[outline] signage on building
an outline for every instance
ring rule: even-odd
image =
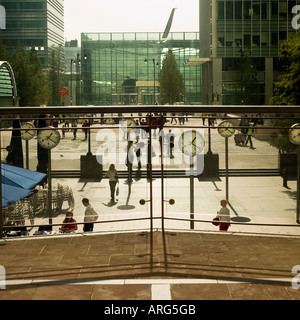
[[[68,91],[66,87],[62,87],[59,89],[59,93],[62,97],[63,96],[67,95]]]
[[[158,87],[160,86],[160,82],[158,81],[137,81],[136,83],[136,87],[151,87],[155,86]]]

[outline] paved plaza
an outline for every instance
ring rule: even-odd
[[[30,238],[0,240],[0,264],[6,267],[6,290],[0,290],[0,299],[48,299],[153,300],[244,299],[299,299],[300,292],[292,287],[293,267],[300,264],[299,246],[300,230],[296,220],[296,181],[288,181],[288,188],[283,187],[282,177],[277,176],[229,177],[229,207],[231,215],[231,225],[227,233],[220,232],[210,223],[220,208],[220,200],[225,197],[225,176],[215,181],[200,181],[194,178],[195,206],[195,228],[190,231],[190,177],[177,178],[171,177],[164,180],[164,222],[165,232],[162,231],[161,178],[153,180],[153,234],[150,233],[150,216],[149,201],[142,207],[140,199],[149,200],[150,185],[145,178],[136,178],[136,164],[134,164],[133,184],[129,184],[125,176],[120,179],[120,194],[115,202],[111,204],[108,180],[97,181],[68,178],[53,179],[52,183],[54,187],[59,183],[72,189],[75,202],[73,211],[76,222],[83,223],[84,208],[80,200],[86,196],[100,217],[94,227],[94,233],[83,233],[81,223],[76,234],[62,235],[57,232],[68,210],[68,203],[64,203],[62,210],[53,214],[53,235],[33,236],[37,228],[30,228]],[[229,168],[239,169],[243,168],[254,169],[278,168],[278,151],[262,139],[253,139],[255,149],[236,146],[232,138],[229,144]],[[80,156],[88,151],[83,132],[78,131],[77,139],[73,140],[72,132],[67,132],[66,136],[52,152],[52,170],[80,170]],[[220,154],[220,168],[224,170],[224,140],[212,129],[212,152]],[[93,124],[92,151],[95,155],[104,142],[97,140],[100,124]],[[166,159],[165,170],[186,168],[175,163],[182,155],[179,149],[175,148],[175,160]],[[30,168],[34,170],[36,163],[36,144],[33,139],[30,143]],[[34,216],[34,224],[47,224],[49,216]],[[123,161],[117,164],[117,170],[125,172],[126,167]],[[154,170],[160,167],[158,153],[154,163]],[[190,120],[184,126],[197,125],[199,120]],[[153,139],[154,146],[158,151],[159,139]],[[107,126],[108,130],[118,132],[118,128]],[[171,199],[176,200],[173,206],[167,202]],[[113,154],[107,153],[108,163]],[[116,152],[118,158],[121,152],[118,148]],[[206,137],[209,129],[204,128]],[[109,164],[104,164],[105,172]],[[9,141],[9,135],[3,139]]]
[[[99,235],[91,234],[9,241],[4,240],[0,242],[0,263],[6,267],[6,290],[0,290],[0,299],[43,300],[66,300],[72,299],[81,300],[216,300],[220,299],[225,300],[300,300],[300,293],[297,274],[292,274],[292,269],[299,264],[299,252],[300,238],[289,237],[241,236],[242,235],[174,232],[154,232],[152,236],[149,232],[128,232]]]

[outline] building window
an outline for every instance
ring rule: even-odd
[[[218,1],[217,4],[217,18],[223,20],[224,18],[224,1]]]

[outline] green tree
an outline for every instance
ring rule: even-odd
[[[170,48],[164,59],[162,65],[162,69],[161,69],[159,78],[160,84],[160,94],[161,104],[165,104],[169,103],[171,105],[175,103],[180,101],[182,96],[184,96],[185,89],[184,91],[183,77],[180,72],[179,67],[176,60],[174,54]]]
[[[300,105],[300,35],[295,34],[281,44],[280,50],[279,61],[282,68],[282,73],[278,81],[275,85],[274,94],[270,102],[271,105]],[[296,147],[289,141],[288,134],[289,128],[297,121],[292,119],[279,119],[272,122],[274,126],[285,128],[279,130],[279,135],[270,140],[270,144],[279,149],[280,152],[292,152]],[[300,115],[295,115],[299,117]]]
[[[273,105],[300,105],[300,35],[296,33],[287,40],[282,43],[280,48],[279,61],[283,71],[282,75],[280,76],[279,81],[275,84],[274,95],[270,103]]]
[[[20,106],[39,106],[42,104],[47,103],[48,95],[48,86],[46,76],[43,71],[41,62],[34,48],[30,52],[26,51],[24,47],[18,47],[9,57],[8,61],[9,61],[14,71],[15,76],[17,85],[18,93],[20,100]]]
[[[8,57],[8,53],[6,49],[6,46],[3,44],[1,34],[0,37],[0,61],[7,61]]]

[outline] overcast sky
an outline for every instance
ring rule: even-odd
[[[177,8],[174,18],[171,32],[180,32],[199,31],[199,0],[118,0],[64,0],[65,12],[65,37],[67,41],[76,39],[80,40],[80,36],[81,32],[163,32],[169,18],[172,8]]]

